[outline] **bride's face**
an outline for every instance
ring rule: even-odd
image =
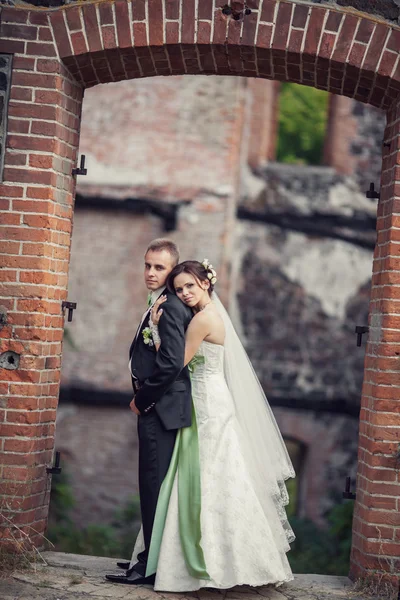
[[[175,291],[178,298],[191,308],[195,307],[198,303],[203,301],[208,295],[208,287],[207,282],[198,282],[193,275],[186,273],[181,273],[175,277],[174,286]]]

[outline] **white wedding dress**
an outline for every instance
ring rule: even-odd
[[[186,566],[180,540],[178,516],[178,495],[177,474],[174,481],[161,543],[154,590],[176,592],[197,590],[203,587],[226,588],[245,584],[253,586],[282,583],[293,578],[286,554],[290,547],[288,542],[294,539],[282,507],[278,513],[273,507],[269,515],[258,499],[241,449],[239,421],[236,416],[235,405],[224,375],[224,347],[203,341],[196,355],[204,357],[204,363],[197,364],[192,375],[192,394],[197,423],[200,466],[201,496],[201,545],[210,580],[196,579],[190,575]],[[132,564],[136,563],[136,556],[143,548],[143,535],[140,531],[133,554]]]

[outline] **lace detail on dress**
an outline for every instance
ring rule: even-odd
[[[286,554],[289,549],[290,529],[284,508],[287,501],[287,493],[283,481],[276,493],[280,499],[270,497],[270,512],[266,514],[257,497],[240,446],[240,425],[236,417],[234,404],[224,376],[224,347],[203,341],[197,354],[204,357],[204,361],[199,361],[192,373],[192,393],[198,428],[201,478],[201,544],[210,581],[196,579],[190,576],[186,567],[181,547],[179,532],[177,477],[174,482],[160,550],[155,586],[155,590],[176,592],[197,590],[203,587],[210,587],[224,589],[246,584],[253,586],[282,583],[293,578]],[[135,549],[136,553],[140,551],[141,541],[140,535]]]

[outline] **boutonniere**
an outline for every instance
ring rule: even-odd
[[[142,332],[144,344],[151,346],[154,346],[154,343],[151,328],[149,327],[147,327],[142,330]]]

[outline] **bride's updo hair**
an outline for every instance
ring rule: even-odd
[[[201,263],[198,261],[185,261],[175,266],[169,275],[167,281],[167,286],[170,292],[175,293],[174,282],[175,278],[182,273],[186,273],[192,275],[198,283],[205,282],[209,282],[208,294],[209,292],[210,297],[214,289],[214,285],[216,282],[216,273],[212,266],[206,260]]]

